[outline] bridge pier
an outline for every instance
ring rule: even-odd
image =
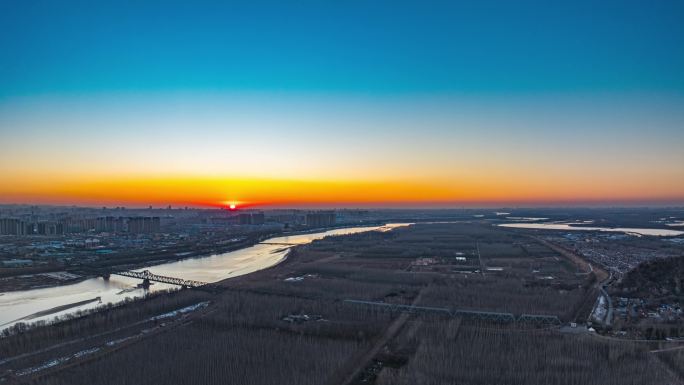
[[[143,280],[143,284],[142,282],[141,287],[145,289],[149,289],[150,285],[150,280],[146,278]]]
[[[102,276],[101,277],[106,281],[108,281],[110,278],[110,273],[104,273],[100,275]]]

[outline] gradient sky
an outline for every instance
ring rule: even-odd
[[[180,2],[166,1],[0,1],[0,203],[121,204],[131,205],[164,204],[216,205],[235,200],[245,205],[447,206],[513,204],[684,204],[684,1],[479,1],[475,2],[377,1]]]

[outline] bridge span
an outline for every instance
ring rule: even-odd
[[[342,302],[352,304],[370,306],[395,312],[419,313],[428,314],[436,314],[451,317],[460,317],[490,321],[509,323],[517,322],[550,325],[560,325],[562,323],[559,317],[555,315],[522,314],[517,317],[511,313],[453,309],[441,307],[432,307],[409,305],[371,301],[347,299]]]
[[[164,276],[155,274],[146,269],[142,271],[124,271],[112,272],[111,274],[133,278],[142,279],[143,281],[142,286],[146,288],[150,286],[150,281],[176,285],[191,288],[199,288],[208,285],[208,283],[200,281],[182,279],[180,278]]]

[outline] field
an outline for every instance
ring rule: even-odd
[[[521,233],[477,223],[417,224],[387,232],[372,232],[327,238],[292,250],[287,260],[276,267],[219,283],[225,290],[215,294],[187,290],[158,296],[52,326],[24,331],[2,339],[0,346],[0,375],[8,382],[46,384],[330,384],[680,384],[682,374],[675,369],[682,358],[679,350],[650,354],[657,344],[621,341],[566,327],[569,322],[584,322],[596,299],[597,278],[563,255]],[[60,357],[68,357],[51,366],[45,365]]]

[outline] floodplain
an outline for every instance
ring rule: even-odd
[[[285,261],[271,268],[219,282],[222,291],[213,293],[191,290],[157,293],[143,301],[127,303],[48,327],[31,329],[5,337],[0,347],[0,376],[10,383],[63,384],[225,384],[471,384],[494,383],[521,384],[672,384],[681,383],[681,349],[656,355],[650,351],[673,347],[660,341],[629,341],[597,335],[586,326],[600,290],[600,269],[593,270],[529,235],[477,221],[455,223],[416,224],[386,232],[374,231],[326,238],[293,248]]]

